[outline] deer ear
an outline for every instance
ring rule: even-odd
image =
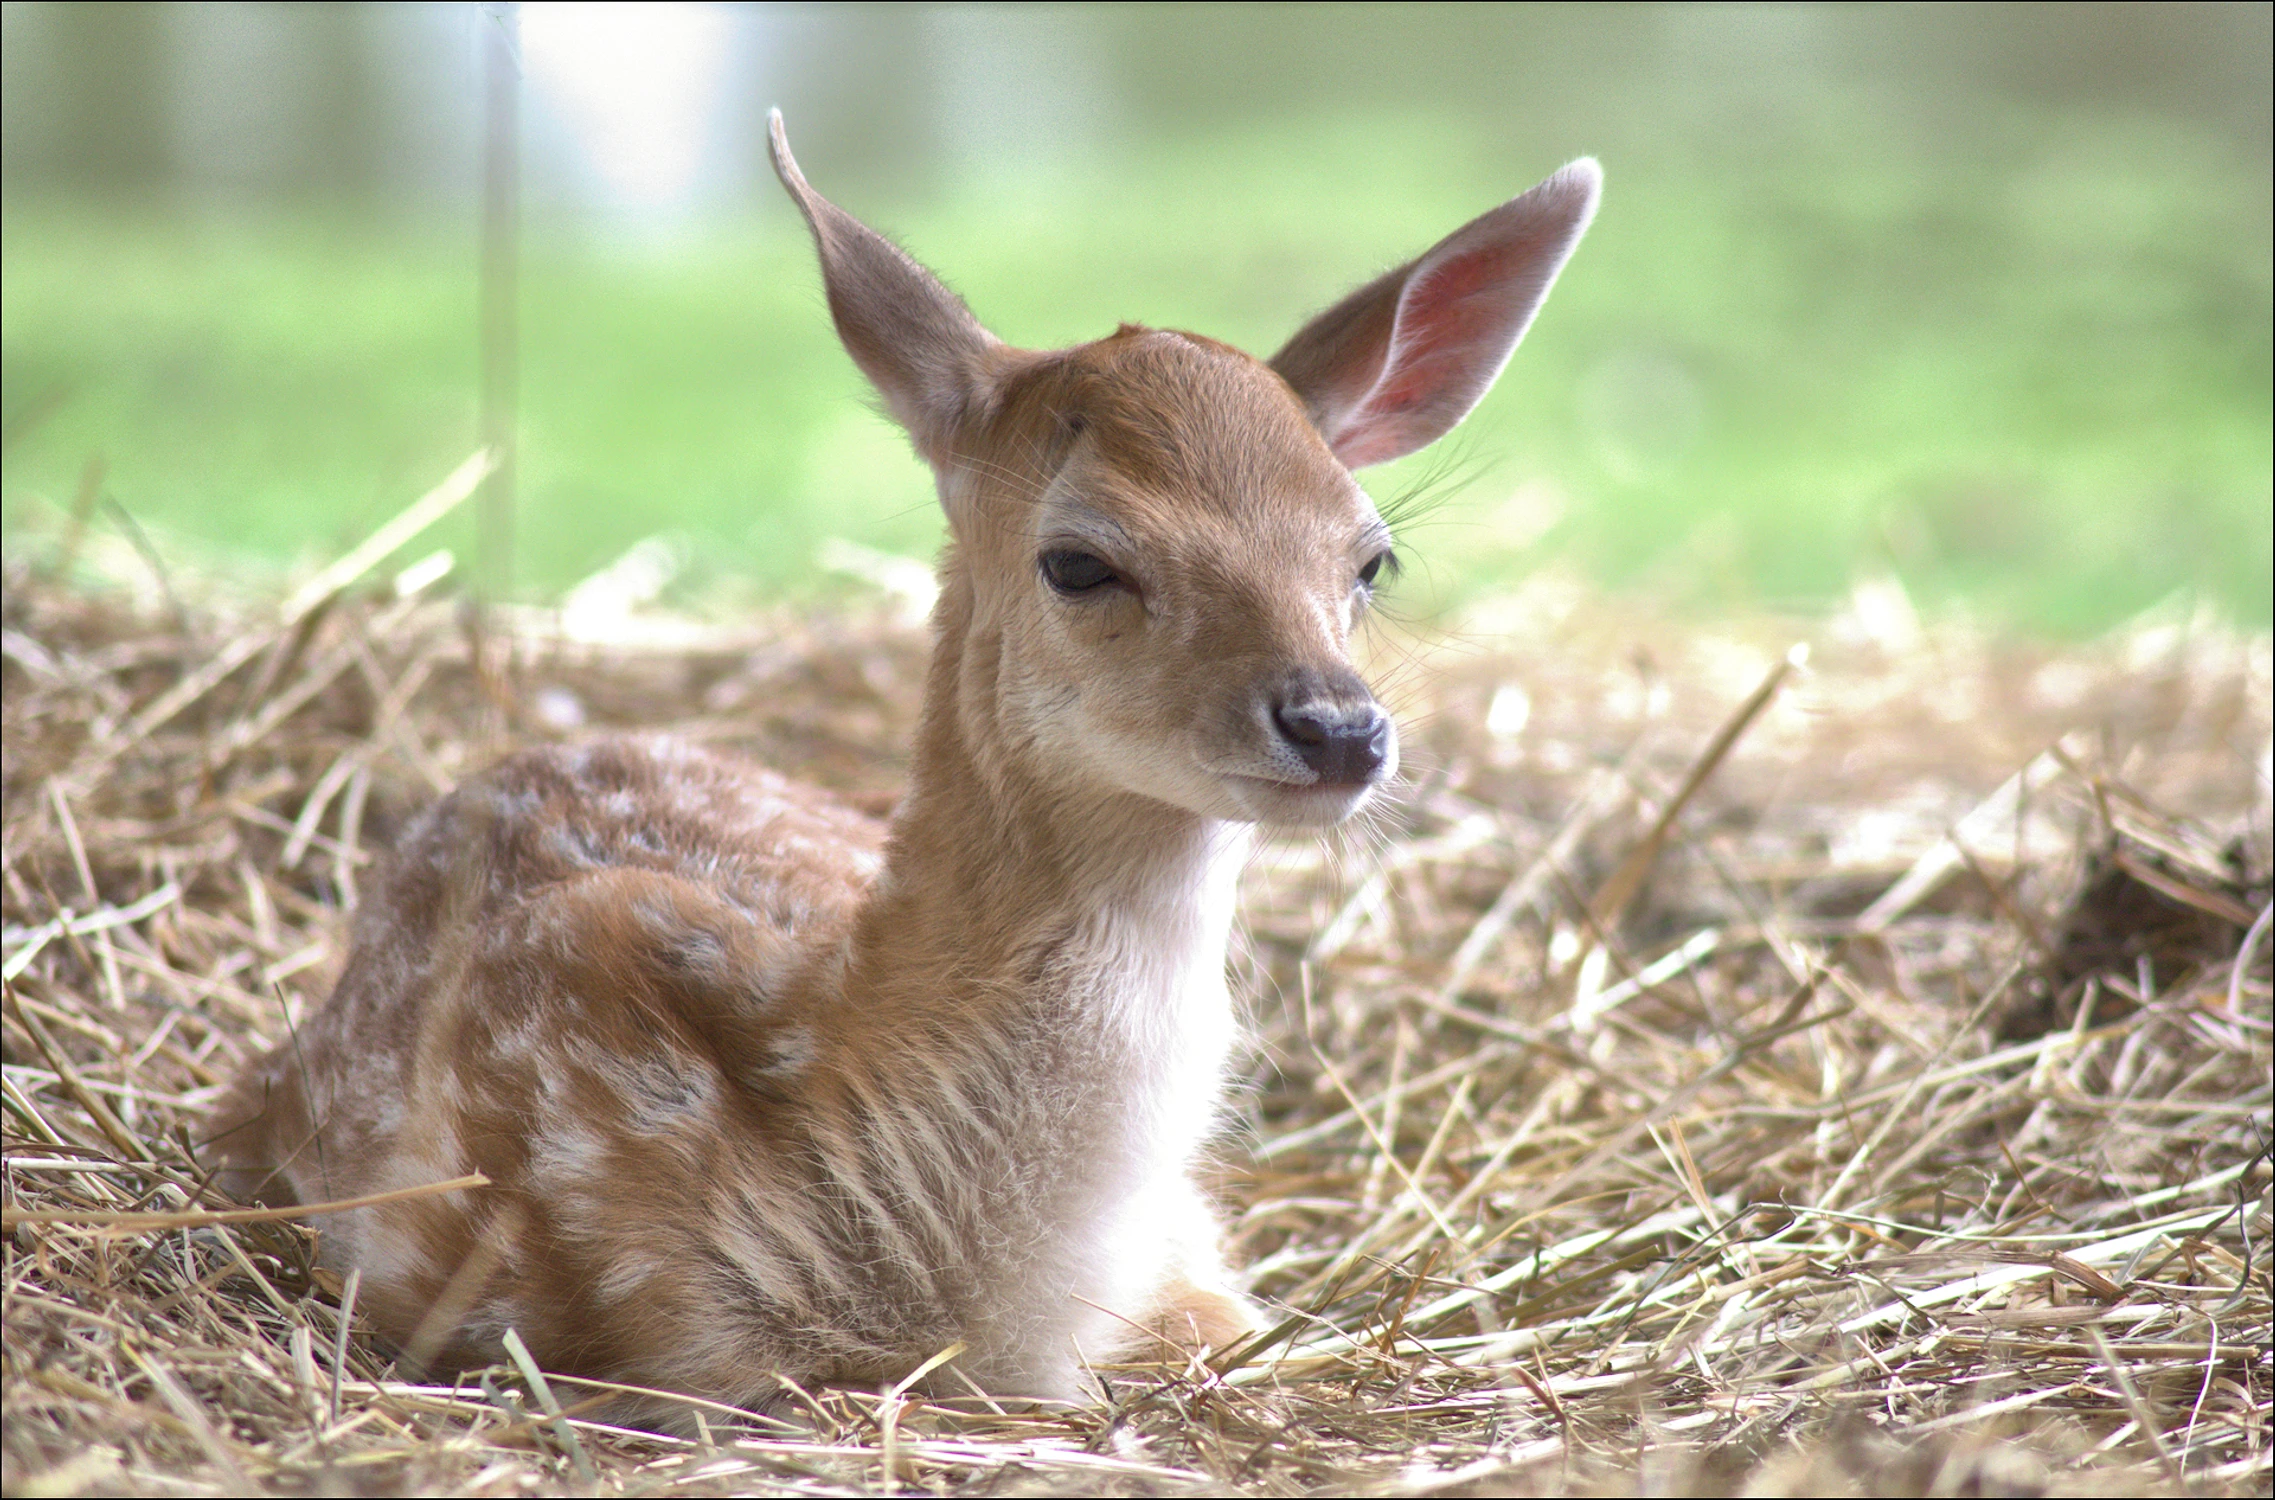
[[[988,354],[1001,345],[938,279],[901,249],[815,192],[807,183],[789,149],[780,110],[770,112],[769,131],[774,170],[809,224],[821,263],[829,306],[843,345],[924,457],[936,463],[946,458],[956,431],[987,390]]]
[[[1379,277],[1311,320],[1269,362],[1306,403],[1313,421],[1343,464],[1354,469],[1404,456],[1438,439],[1463,419],[1495,381],[1596,211],[1602,174],[1593,158],[1574,161],[1528,192],[1470,222],[1414,261]]]

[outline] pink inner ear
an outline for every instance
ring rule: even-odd
[[[1449,255],[1419,272],[1401,294],[1390,346],[1374,386],[1339,425],[1332,447],[1348,466],[1356,468],[1398,457],[1430,442],[1455,423],[1482,397],[1506,362],[1540,301],[1543,262],[1557,263],[1554,236],[1526,235],[1493,240]]]
[[[1499,375],[1593,215],[1602,175],[1593,160],[1582,157],[1526,193],[1471,221],[1411,264],[1384,274],[1311,319],[1270,362],[1304,401],[1336,456],[1353,469],[1398,458],[1438,439],[1463,419]]]
[[[1450,258],[1410,284],[1401,301],[1386,373],[1369,407],[1395,412],[1425,402],[1447,385],[1471,387],[1480,364],[1488,381],[1513,345],[1510,326],[1518,315],[1504,289],[1525,257],[1514,246],[1490,245]]]

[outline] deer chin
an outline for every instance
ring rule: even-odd
[[[1381,781],[1352,784],[1298,783],[1263,777],[1227,774],[1223,782],[1249,821],[1276,827],[1333,827],[1349,819],[1373,798]]]

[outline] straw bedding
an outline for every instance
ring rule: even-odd
[[[2269,641],[2173,609],[2088,647],[2036,651],[1913,620],[1882,586],[1833,621],[1697,628],[1610,609],[1548,579],[1441,632],[1385,630],[1375,666],[1409,733],[1407,785],[1361,830],[1269,845],[1247,878],[1237,974],[1256,1044],[1215,1175],[1235,1251],[1278,1326],[1208,1364],[1108,1371],[1096,1406],[1058,1411],[823,1389],[786,1421],[702,1408],[693,1440],[613,1430],[579,1415],[595,1391],[518,1362],[447,1385],[422,1384],[356,1329],[352,1288],[312,1268],[310,1224],[228,1210],[196,1164],[200,1112],[236,1068],[324,998],[359,886],[409,813],[511,746],[622,725],[669,726],[890,808],[925,660],[921,628],[874,599],[722,627],[620,607],[494,620],[482,635],[435,589],[380,587],[358,557],[278,609],[178,575],[155,609],[115,586],[58,583],[52,543],[11,548],[5,603],[5,1487],[10,1494],[321,1492],[951,1493],[2265,1493],[2270,1481]]]

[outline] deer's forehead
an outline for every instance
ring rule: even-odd
[[[1300,400],[1269,366],[1230,346],[1179,333],[1149,332],[1122,336],[1068,352],[1069,376],[1064,389],[1074,412],[1104,432],[1136,446],[1228,443],[1246,439],[1293,443],[1310,428]]]
[[[1192,345],[1178,335],[1153,335],[1166,346],[1087,386],[1075,409],[1084,432],[1066,476],[1103,506],[1171,526],[1207,517],[1234,528],[1325,522],[1345,527],[1373,514],[1367,497],[1316,431],[1290,389],[1266,366],[1232,349]]]
[[[1184,333],[1126,328],[1116,336],[1063,352],[1033,393],[1063,427],[1088,433],[1092,450],[1148,483],[1196,482],[1258,467],[1308,469],[1324,480],[1345,472],[1313,426],[1299,398],[1269,366],[1230,346]]]
[[[1119,473],[1087,473],[1072,465],[1048,491],[1036,520],[1038,532],[1095,541],[1110,550],[1244,565],[1264,559],[1281,568],[1297,564],[1306,552],[1340,561],[1386,533],[1367,498],[1343,473],[1333,482],[1307,482],[1299,475],[1283,483],[1237,472],[1193,482],[1159,485],[1138,483]]]
[[[1109,339],[1039,357],[1010,386],[998,419],[1020,434],[1016,447],[1049,465],[1022,497],[1033,502],[1025,529],[1128,553],[1217,556],[1227,562],[1267,559],[1283,567],[1306,549],[1341,556],[1381,529],[1371,502],[1319,435],[1293,392],[1269,367],[1236,349],[1191,335],[1127,327]],[[1005,493],[1023,488],[999,471],[973,478]]]

